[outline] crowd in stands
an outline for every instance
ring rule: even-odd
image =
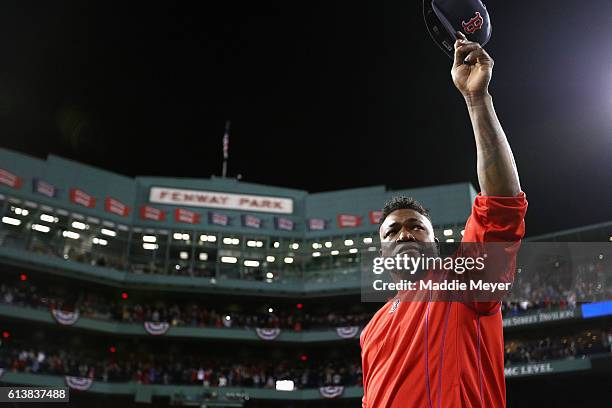
[[[111,300],[99,294],[74,291],[67,293],[59,293],[48,287],[40,288],[34,284],[18,285],[0,284],[0,303],[47,310],[51,308],[67,311],[78,309],[81,316],[98,319],[109,320],[125,323],[141,323],[146,321],[159,322],[168,322],[174,326],[183,326],[217,328],[252,328],[259,327],[278,328],[295,331],[325,329],[346,326],[365,326],[373,315],[375,308],[368,312],[345,313],[340,311],[324,313],[317,313],[288,308],[277,307],[273,312],[250,310],[246,312],[229,311],[222,308],[206,307],[193,302],[178,303],[173,301],[157,300],[148,304],[136,302]],[[575,303],[562,300],[558,302],[547,301],[533,302],[528,301],[518,302],[502,302],[502,310],[503,316],[516,316],[536,310],[544,311],[563,310],[576,307]]]
[[[105,382],[134,382],[144,384],[162,384],[201,385],[219,387],[237,386],[275,389],[276,380],[293,380],[296,387],[300,389],[331,385],[362,386],[362,372],[360,363],[334,362],[307,362],[297,361],[293,363],[286,361],[270,363],[263,359],[241,362],[204,359],[198,356],[185,356],[164,358],[153,354],[146,356],[127,356],[97,359],[63,351],[48,352],[37,349],[10,349],[2,348],[0,352],[0,367],[10,371],[40,374],[77,376]]]
[[[350,313],[328,313],[322,314],[303,312],[297,309],[285,310],[278,307],[272,312],[258,312],[251,310],[247,313],[223,311],[218,308],[209,308],[193,303],[178,304],[174,302],[156,301],[151,304],[144,304],[127,301],[112,301],[98,294],[86,293],[54,294],[50,287],[45,291],[32,284],[17,286],[2,284],[0,288],[0,303],[43,309],[53,308],[68,311],[79,309],[80,316],[129,323],[141,323],[146,321],[159,322],[168,322],[175,326],[184,326],[218,328],[254,328],[259,327],[278,328],[296,331],[315,329],[327,329],[345,326],[365,326],[372,316],[372,312]]]
[[[282,359],[273,363],[263,358],[241,358],[239,362],[223,357],[212,359],[196,355],[168,355],[147,352],[116,354],[100,358],[63,350],[46,351],[35,348],[9,347],[0,347],[0,367],[11,371],[39,374],[79,376],[106,382],[135,382],[145,384],[166,384],[203,385],[219,387],[232,386],[267,388],[275,389],[276,380],[293,380],[296,387],[302,389],[329,385],[362,386],[362,372],[360,362],[339,358],[328,361],[290,360]],[[507,341],[505,347],[505,366],[529,363],[578,358],[589,355],[612,352],[612,329],[606,330],[594,330],[560,338],[548,337],[543,339]]]
[[[558,337],[547,337],[543,339],[511,341],[506,341],[505,348],[505,365],[537,362],[573,358],[587,355],[612,352],[612,329],[609,330],[595,330],[586,332],[579,335]]]

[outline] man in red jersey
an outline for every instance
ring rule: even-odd
[[[461,407],[505,408],[504,347],[500,302],[454,302],[406,301],[397,296],[377,312],[362,332],[361,337],[364,395],[361,406],[368,408]],[[456,41],[452,74],[453,82],[464,97],[474,130],[477,152],[477,169],[480,189],[465,227],[463,242],[520,242],[524,234],[524,218],[527,207],[526,197],[522,191],[512,152],[495,112],[488,87],[492,74],[493,60],[481,46],[462,37]],[[431,220],[426,210],[415,201],[405,197],[398,197],[387,203],[383,211],[379,233],[382,244],[412,242],[436,242]]]

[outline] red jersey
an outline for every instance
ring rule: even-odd
[[[483,407],[490,408],[505,407],[504,346],[501,307],[501,302],[486,302],[470,303],[452,302],[402,301],[396,299],[388,302],[375,314],[360,336],[362,360],[364,395],[361,403],[363,408],[400,408]],[[524,218],[527,208],[526,195],[522,192],[514,197],[477,196],[465,227],[463,242],[516,242],[521,240],[524,234]]]

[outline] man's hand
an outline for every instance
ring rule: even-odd
[[[471,99],[481,97],[488,94],[488,86],[492,76],[492,72],[494,61],[482,47],[478,43],[468,41],[462,32],[458,32],[459,39],[455,43],[455,54],[453,67],[451,73],[454,84],[466,99]]]

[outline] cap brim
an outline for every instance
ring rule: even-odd
[[[437,15],[433,7],[432,0],[423,0],[423,15],[426,27],[430,36],[439,48],[452,59],[454,59],[454,49],[455,37],[450,35],[444,24]]]

